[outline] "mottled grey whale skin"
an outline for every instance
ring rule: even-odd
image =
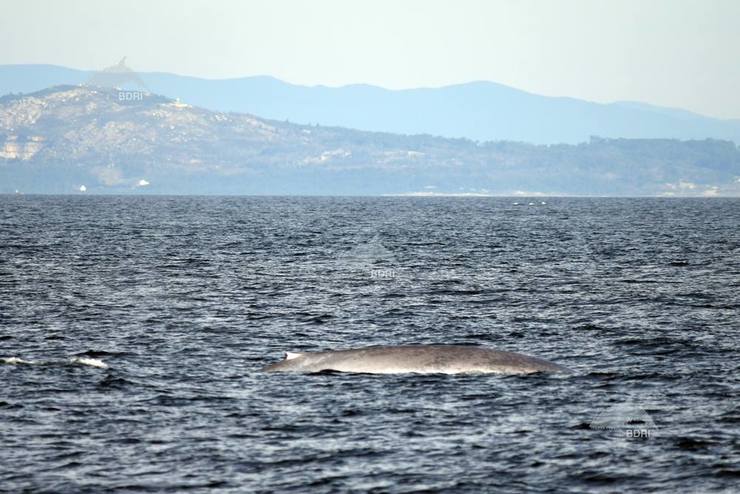
[[[262,370],[270,372],[312,373],[326,371],[334,371],[350,373],[385,374],[419,373],[425,374],[525,374],[538,372],[565,373],[572,372],[567,368],[545,360],[517,353],[481,347],[460,345],[410,345],[406,346],[375,346],[363,348],[332,351],[296,353],[286,352],[284,360],[267,366]]]

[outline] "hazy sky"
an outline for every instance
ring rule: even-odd
[[[740,0],[333,0],[162,0],[156,1],[110,0],[0,0],[0,64],[47,63],[94,70],[114,64],[126,54],[130,68],[142,71],[163,71],[212,78],[271,75],[293,83],[336,85],[366,83],[392,88],[435,86],[478,80],[495,81],[539,94],[576,97],[596,101],[636,100],[662,105],[680,107],[715,116],[740,119]]]

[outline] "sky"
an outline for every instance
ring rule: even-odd
[[[566,96],[600,102],[635,101],[685,109],[720,118],[740,118],[740,0],[259,0],[148,0],[0,0],[0,64],[53,64],[82,69],[99,69],[117,63],[124,55],[133,70],[170,72],[207,78],[225,78],[267,74],[295,84],[336,86],[357,83],[372,84],[392,89],[441,86],[485,79],[547,96]]]

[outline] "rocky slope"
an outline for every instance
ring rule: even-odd
[[[737,195],[740,172],[740,151],[729,141],[623,140],[593,139],[587,144],[550,146],[508,142],[476,142],[469,140],[369,132],[333,127],[300,125],[264,119],[252,115],[209,111],[151,93],[80,86],[60,86],[27,95],[11,95],[0,98],[0,192],[73,192],[83,186],[87,192],[113,192],[291,194],[397,194],[401,193],[510,194],[693,195]]]

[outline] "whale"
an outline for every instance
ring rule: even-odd
[[[400,346],[373,346],[361,348],[314,352],[286,352],[282,360],[266,366],[262,370],[266,372],[315,373],[331,371],[346,373],[385,374],[500,374],[508,375],[544,372],[549,373],[568,373],[573,371],[565,367],[546,360],[514,352],[497,350],[487,347],[464,345],[402,345]]]

